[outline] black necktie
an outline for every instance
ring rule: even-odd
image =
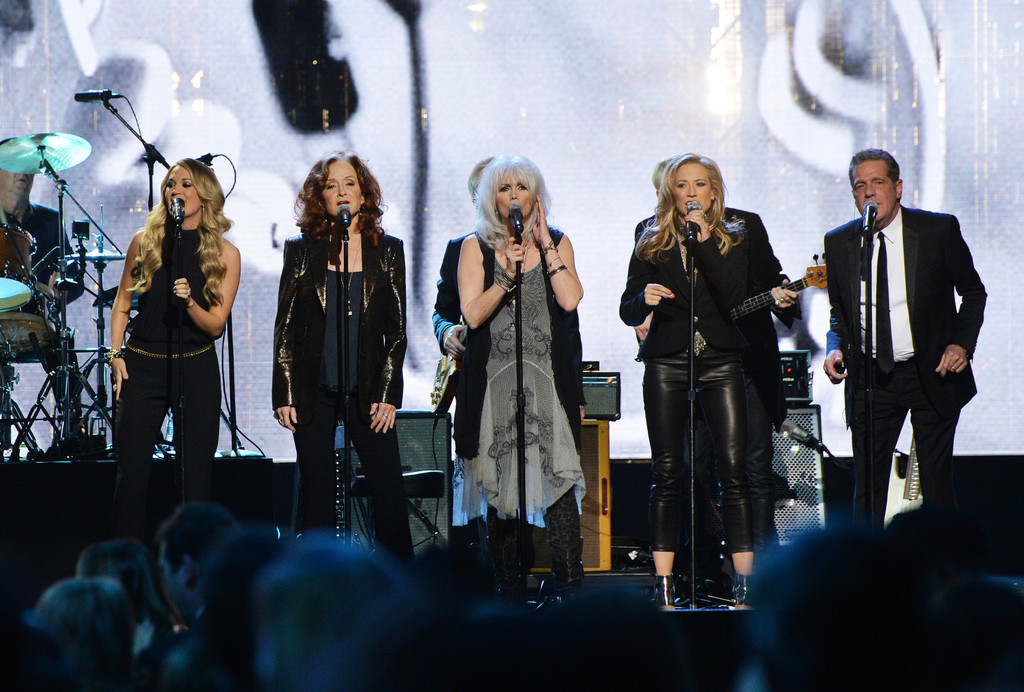
[[[879,247],[877,257],[876,306],[876,319],[875,326],[876,340],[875,344],[877,364],[880,370],[885,373],[892,372],[894,361],[889,299],[886,243],[885,236],[879,231],[878,238]]]

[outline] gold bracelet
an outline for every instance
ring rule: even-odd
[[[557,248],[554,240],[552,238],[549,243],[542,248],[545,255],[548,251],[557,250]]]
[[[118,348],[110,348],[107,352],[105,356],[106,361],[108,365],[112,365],[113,359],[123,359],[123,353],[122,349]]]

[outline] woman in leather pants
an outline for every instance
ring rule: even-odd
[[[652,485],[650,505],[651,542],[656,574],[656,600],[661,607],[670,608],[674,601],[673,563],[684,513],[683,492],[688,488],[684,444],[688,413],[688,376],[690,295],[685,263],[687,224],[695,225],[695,243],[692,248],[695,270],[695,370],[699,400],[710,430],[722,489],[723,522],[735,572],[734,593],[738,606],[746,605],[746,582],[753,569],[753,546],[751,503],[745,467],[746,435],[746,402],[740,352],[748,343],[727,316],[730,309],[745,299],[745,265],[729,252],[744,241],[742,226],[724,222],[724,186],[720,170],[712,159],[694,154],[682,154],[669,161],[660,184],[654,219],[639,237],[630,262],[627,284],[620,301],[620,317],[629,326],[639,326],[653,312],[650,329],[637,355],[646,364],[643,386],[648,432],[652,450]]]

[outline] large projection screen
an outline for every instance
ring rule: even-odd
[[[498,153],[521,153],[539,164],[551,193],[550,219],[573,240],[585,296],[580,309],[585,358],[622,374],[622,419],[611,426],[612,457],[649,457],[634,333],[617,319],[634,225],[653,211],[652,166],[666,156],[691,150],[716,158],[726,178],[728,205],[760,213],[786,272],[797,277],[822,251],[822,234],[856,215],[846,176],[848,159],[858,148],[884,147],[902,164],[905,205],[957,214],[990,297],[975,359],[979,395],[962,413],[955,450],[969,454],[1024,453],[1024,433],[1017,389],[1024,367],[1009,348],[1024,319],[1013,307],[1022,272],[1013,269],[1024,245],[1017,223],[1024,138],[1017,135],[1023,78],[1019,32],[1024,5],[993,0],[849,0],[593,1],[291,0],[5,0],[0,6],[0,138],[63,131],[87,138],[94,150],[85,162],[63,173],[71,192],[123,250],[144,219],[149,188],[141,143],[100,104],[75,103],[79,89],[110,89],[129,98],[111,102],[169,161],[211,153],[219,156],[213,165],[225,188],[235,185],[225,212],[236,224],[229,237],[241,250],[244,271],[233,319],[239,428],[251,442],[276,459],[294,458],[291,437],[272,420],[270,394],[273,321],[283,239],[295,232],[293,202],[309,166],[325,151],[353,147],[367,159],[383,185],[386,230],[406,242],[410,314],[404,409],[426,409],[438,353],[429,322],[445,241],[470,231],[474,212],[464,181],[477,160]],[[811,349],[815,402],[822,406],[823,438],[836,454],[850,454],[840,388],[829,385],[820,370],[829,311],[825,293],[811,288],[801,296],[805,318],[793,332],[780,332],[782,347]],[[68,308],[78,347],[96,346],[96,314],[87,296]],[[39,364],[19,364],[15,397],[24,407],[33,401],[44,377]],[[35,180],[34,202],[56,205],[55,185],[41,176]],[[116,284],[121,266],[115,262],[102,276],[106,287]]]

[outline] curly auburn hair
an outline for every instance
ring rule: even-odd
[[[383,208],[379,182],[356,152],[348,150],[325,155],[312,166],[295,203],[297,223],[303,233],[318,241],[328,238],[337,220],[328,215],[323,196],[331,164],[338,162],[347,162],[354,168],[364,201],[361,207],[353,213],[356,226],[361,235],[375,247],[380,244],[384,231],[380,224]]]

